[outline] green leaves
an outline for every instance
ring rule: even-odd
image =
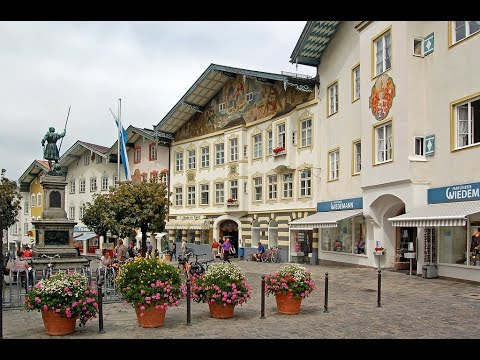
[[[2,177],[0,184],[0,214],[3,218],[3,229],[7,229],[18,221],[16,219],[21,208],[20,203],[22,197],[18,191],[17,183],[14,181],[12,181],[5,177]]]

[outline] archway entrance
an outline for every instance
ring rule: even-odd
[[[231,220],[223,220],[219,225],[219,233],[218,240],[223,239],[221,238],[227,237],[231,240],[230,241],[234,247],[237,251],[237,252],[234,257],[237,257],[238,249],[238,225],[235,221]]]

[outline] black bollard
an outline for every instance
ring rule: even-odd
[[[377,307],[381,307],[381,271],[379,268],[378,273],[378,292],[377,303]]]
[[[328,272],[326,272],[325,275],[325,289],[324,306],[324,313],[328,313]]]
[[[265,319],[265,275],[262,275],[261,286],[261,315],[260,319]]]
[[[191,294],[190,283],[190,279],[187,279],[186,281],[187,293],[187,326],[191,326]]]
[[[97,284],[98,305],[99,325],[99,329],[98,333],[102,334],[106,332],[104,330],[103,327],[103,307],[102,305],[103,301],[102,284],[101,279]]]
[[[3,273],[4,269],[3,248],[4,247],[0,246],[0,267],[1,273],[0,273],[2,278],[0,282],[0,292],[1,296],[0,307],[0,339],[3,339],[3,278],[4,274]],[[4,244],[3,243],[3,216],[0,216],[0,245]]]

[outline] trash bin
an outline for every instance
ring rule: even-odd
[[[422,266],[422,278],[426,278],[428,279],[433,278],[437,278],[438,276],[438,269],[436,265],[426,265]]]
[[[244,248],[242,247],[240,247],[238,252],[239,258],[239,259],[243,260],[244,258]]]

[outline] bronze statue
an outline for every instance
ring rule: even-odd
[[[44,137],[41,142],[42,146],[44,146],[44,157],[49,163],[51,171],[54,171],[57,166],[59,159],[59,150],[56,145],[57,141],[65,136],[65,131],[59,134],[55,133],[54,127],[50,127],[48,133]],[[47,143],[45,147],[45,142]]]

